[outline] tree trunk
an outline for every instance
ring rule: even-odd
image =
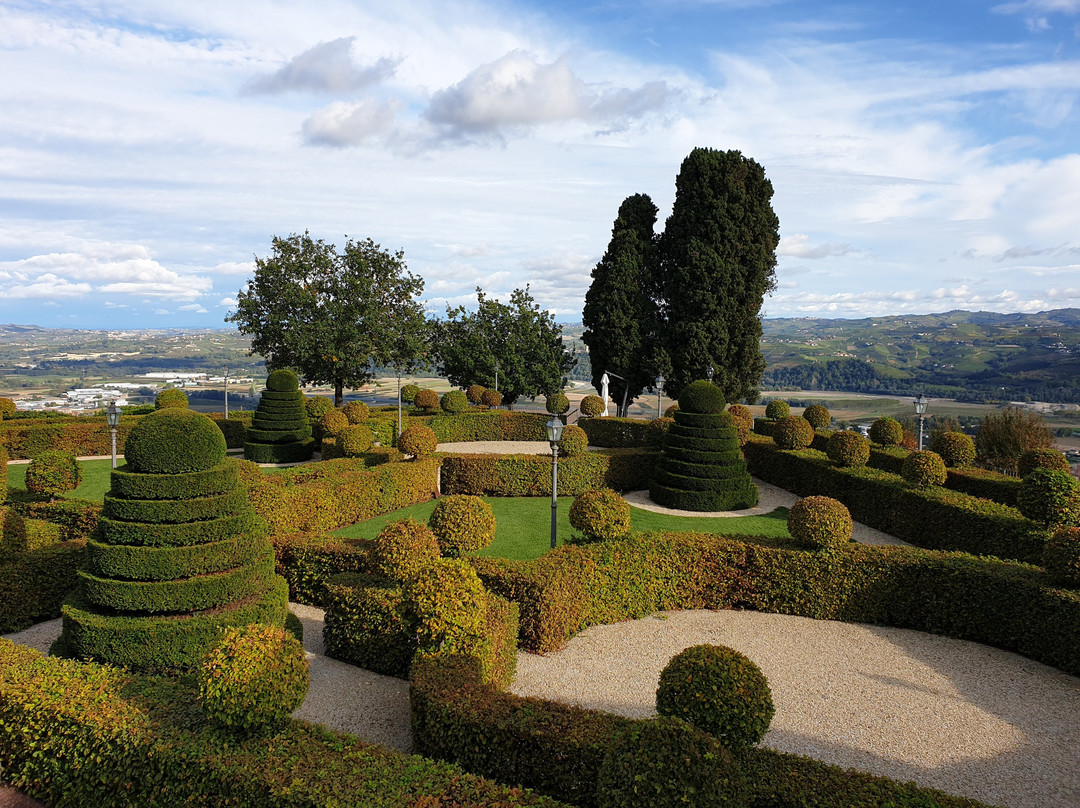
[[[335,390],[334,399],[335,407],[339,408],[343,406],[343,380],[339,379],[335,379]]]

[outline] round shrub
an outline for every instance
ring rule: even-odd
[[[15,403],[12,399],[4,397],[0,397],[0,421],[4,418],[9,418],[17,412],[17,408]]]
[[[551,414],[557,415],[561,415],[569,411],[570,407],[570,402],[566,395],[561,392],[556,392],[547,396],[545,404],[546,411]]]
[[[597,808],[625,808],[629,806],[655,808],[744,808],[747,804],[746,780],[734,755],[713,736],[675,718],[662,717],[652,720],[631,722],[611,743],[599,770],[596,788]]]
[[[780,418],[774,425],[773,438],[778,448],[786,450],[795,450],[804,449],[810,446],[814,438],[814,429],[807,420],[800,416],[788,416]]]
[[[457,414],[467,411],[469,407],[468,399],[464,391],[457,390],[453,390],[446,393],[441,397],[440,402],[441,409],[448,414]]]
[[[335,409],[333,399],[327,396],[313,396],[305,398],[304,403],[305,412],[308,418],[312,420],[317,421],[326,413]]]
[[[727,411],[732,415],[736,422],[744,421],[748,427],[752,429],[754,420],[752,412],[747,406],[740,404],[733,404],[729,406]]]
[[[369,406],[365,402],[358,400],[353,400],[344,404],[342,411],[349,423],[354,425],[362,423],[370,418]]]
[[[480,403],[484,406],[491,408],[496,408],[502,405],[502,395],[498,390],[488,389],[483,392]]]
[[[787,521],[788,531],[792,537],[814,549],[837,549],[846,547],[852,537],[853,521],[847,508],[840,501],[824,496],[810,496],[798,500],[789,510]]]
[[[1022,479],[1017,501],[1018,508],[1025,517],[1046,526],[1073,526],[1080,525],[1080,481],[1065,472],[1042,468],[1035,470]]]
[[[417,394],[421,390],[416,384],[407,384],[402,387],[400,392],[402,401],[406,403],[413,403]]]
[[[333,409],[320,416],[318,423],[322,435],[334,437],[338,436],[345,428],[349,426],[349,420],[343,410]]]
[[[584,397],[579,406],[581,415],[588,417],[596,417],[601,415],[604,411],[604,401],[600,396],[591,394]]]
[[[575,425],[568,425],[564,427],[558,446],[562,455],[568,457],[578,456],[585,452],[588,445],[588,436],[584,429]]]
[[[964,433],[956,432],[940,432],[933,435],[930,445],[931,450],[940,455],[946,466],[950,468],[957,468],[969,465],[976,459],[976,449],[973,439]]]
[[[1043,468],[1066,472],[1070,472],[1070,464],[1067,457],[1061,452],[1052,448],[1041,447],[1024,452],[1020,457],[1018,463],[1018,472],[1021,477],[1025,477],[1037,468]]]
[[[415,580],[422,570],[434,563],[440,556],[440,548],[437,538],[428,526],[414,519],[406,518],[386,525],[373,541],[370,558],[373,573],[400,582]]]
[[[226,458],[226,442],[221,429],[208,416],[186,409],[166,408],[144,417],[132,428],[125,442],[124,453],[130,471],[154,474],[175,474],[205,471],[221,463]]]
[[[576,497],[569,511],[569,520],[572,526],[583,533],[588,541],[597,541],[617,540],[629,536],[631,528],[630,505],[616,492],[607,488],[586,491]]]
[[[1048,575],[1055,585],[1076,589],[1080,589],[1080,527],[1061,527],[1053,534],[1045,546],[1043,558],[1043,565]]]
[[[768,403],[765,412],[766,417],[772,420],[777,420],[790,416],[790,408],[786,401],[775,399]]]
[[[276,626],[250,625],[236,628],[226,628],[223,636],[206,654],[196,674],[203,710],[212,721],[245,735],[276,730],[287,724],[292,712],[301,706],[309,688],[309,674],[303,646],[292,634]]]
[[[168,388],[158,393],[155,398],[155,409],[159,410],[173,407],[186,409],[189,405],[189,400],[186,394],[180,388]]]
[[[414,405],[419,408],[430,411],[434,411],[440,407],[440,400],[438,395],[435,391],[427,389],[422,389],[417,392],[414,398]]]
[[[874,443],[883,446],[898,446],[904,438],[904,432],[901,424],[893,418],[883,417],[873,421],[869,431],[870,440]]]
[[[278,369],[269,373],[266,382],[266,389],[275,392],[290,392],[299,390],[299,380],[296,373],[289,369]]]
[[[685,387],[678,397],[679,410],[695,413],[718,413],[724,410],[726,403],[723,393],[717,386],[710,381],[704,380],[699,380],[691,383]]]
[[[679,406],[677,402],[675,402],[668,406],[664,411],[664,417],[669,417],[673,418],[675,412],[679,411]]]
[[[831,416],[829,411],[825,406],[818,404],[812,404],[805,408],[802,417],[806,419],[815,430],[823,430],[828,428],[831,422]]]
[[[54,499],[64,493],[76,489],[82,478],[81,468],[74,453],[53,449],[43,451],[36,455],[27,468],[25,480],[26,489],[32,493],[46,495]]]
[[[415,581],[410,582],[406,590],[407,603],[415,621],[417,639],[422,650],[439,650],[452,653],[473,646],[482,634],[485,617],[486,592],[474,569],[462,559],[438,559],[421,571]]]
[[[914,451],[905,458],[901,470],[901,476],[912,485],[919,487],[939,486],[944,484],[947,479],[947,471],[943,460],[936,452],[927,451]]]
[[[449,495],[441,498],[433,510],[428,520],[428,526],[435,536],[443,557],[459,557],[490,545],[495,535],[496,520],[491,506],[479,497],[470,495]]]
[[[767,732],[775,711],[768,681],[758,666],[741,653],[725,646],[698,645],[686,649],[672,658],[661,673],[656,694],[656,706],[659,714],[682,719],[717,738],[723,745],[736,752],[757,745]]]
[[[650,421],[645,430],[645,444],[647,447],[658,448],[662,448],[664,437],[674,422],[674,418],[662,417]]]
[[[832,434],[826,443],[826,453],[831,461],[842,467],[857,467],[866,465],[870,457],[870,442],[859,433],[852,431],[837,431]]]
[[[468,400],[471,404],[479,405],[483,402],[481,400],[486,388],[478,384],[473,384],[468,387],[465,392]]]
[[[369,451],[372,447],[374,440],[370,428],[364,424],[353,424],[343,429],[338,436],[338,445],[345,457],[356,457]]]
[[[418,424],[409,427],[402,432],[398,438],[397,447],[402,453],[418,458],[429,456],[436,451],[438,444],[437,438],[433,430],[428,426]]]

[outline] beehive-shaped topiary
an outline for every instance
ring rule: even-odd
[[[226,444],[220,429],[206,415],[171,407],[147,416],[131,431],[125,445],[126,464],[114,471],[95,535],[88,543],[78,592],[63,606],[63,633],[56,650],[65,655],[149,670],[193,668],[225,627],[258,624],[283,626],[287,612],[288,584],[274,573],[275,555],[238,479],[239,463],[226,459]]]
[[[314,450],[315,441],[312,437],[312,429],[305,406],[306,400],[299,388],[298,378],[292,370],[280,369],[270,373],[251,424],[247,431],[244,446],[244,458],[259,463],[286,463],[310,460]]]
[[[711,382],[697,381],[688,385],[679,398],[679,409],[673,412],[674,420],[664,437],[662,455],[658,462],[650,487],[650,497],[656,502],[667,507],[693,511],[718,511],[744,509],[754,506],[758,500],[758,491],[751,478],[738,441],[738,434],[732,413],[724,411],[726,403],[722,391]]]

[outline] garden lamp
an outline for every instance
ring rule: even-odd
[[[914,408],[919,420],[919,438],[918,443],[919,451],[923,451],[924,418],[928,403],[928,400],[924,399],[921,392],[914,401]]]
[[[664,377],[662,375],[657,377],[656,383],[658,400],[657,409],[657,418],[662,417],[661,406],[662,389],[665,381]]]
[[[552,450],[552,474],[551,527],[551,533],[550,537],[551,549],[555,549],[557,541],[557,473],[558,443],[561,438],[564,427],[562,420],[556,416],[552,416],[545,428],[547,438]]]
[[[120,420],[121,412],[114,398],[109,404],[105,413],[106,421],[111,433],[111,460],[113,469],[117,469],[116,452],[116,443],[117,431]]]

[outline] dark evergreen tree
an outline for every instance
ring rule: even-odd
[[[664,345],[670,364],[664,389],[675,396],[690,382],[706,377],[712,367],[712,378],[730,402],[754,395],[766,365],[760,349],[762,328],[759,314],[765,293],[774,290],[779,221],[770,203],[774,191],[761,165],[738,152],[696,148],[683,162],[676,180],[676,198],[660,242],[659,282],[664,320]]]
[[[637,194],[627,198],[620,207],[607,250],[592,272],[592,282],[584,300],[583,323],[586,328],[582,338],[588,348],[592,369],[592,384],[599,391],[604,371],[610,371],[610,395],[620,406],[619,415],[625,417],[624,400],[628,406],[644,389],[652,389],[657,372],[659,325],[657,304],[654,299],[653,279],[655,275],[656,239],[654,231],[658,210],[648,195]]]

